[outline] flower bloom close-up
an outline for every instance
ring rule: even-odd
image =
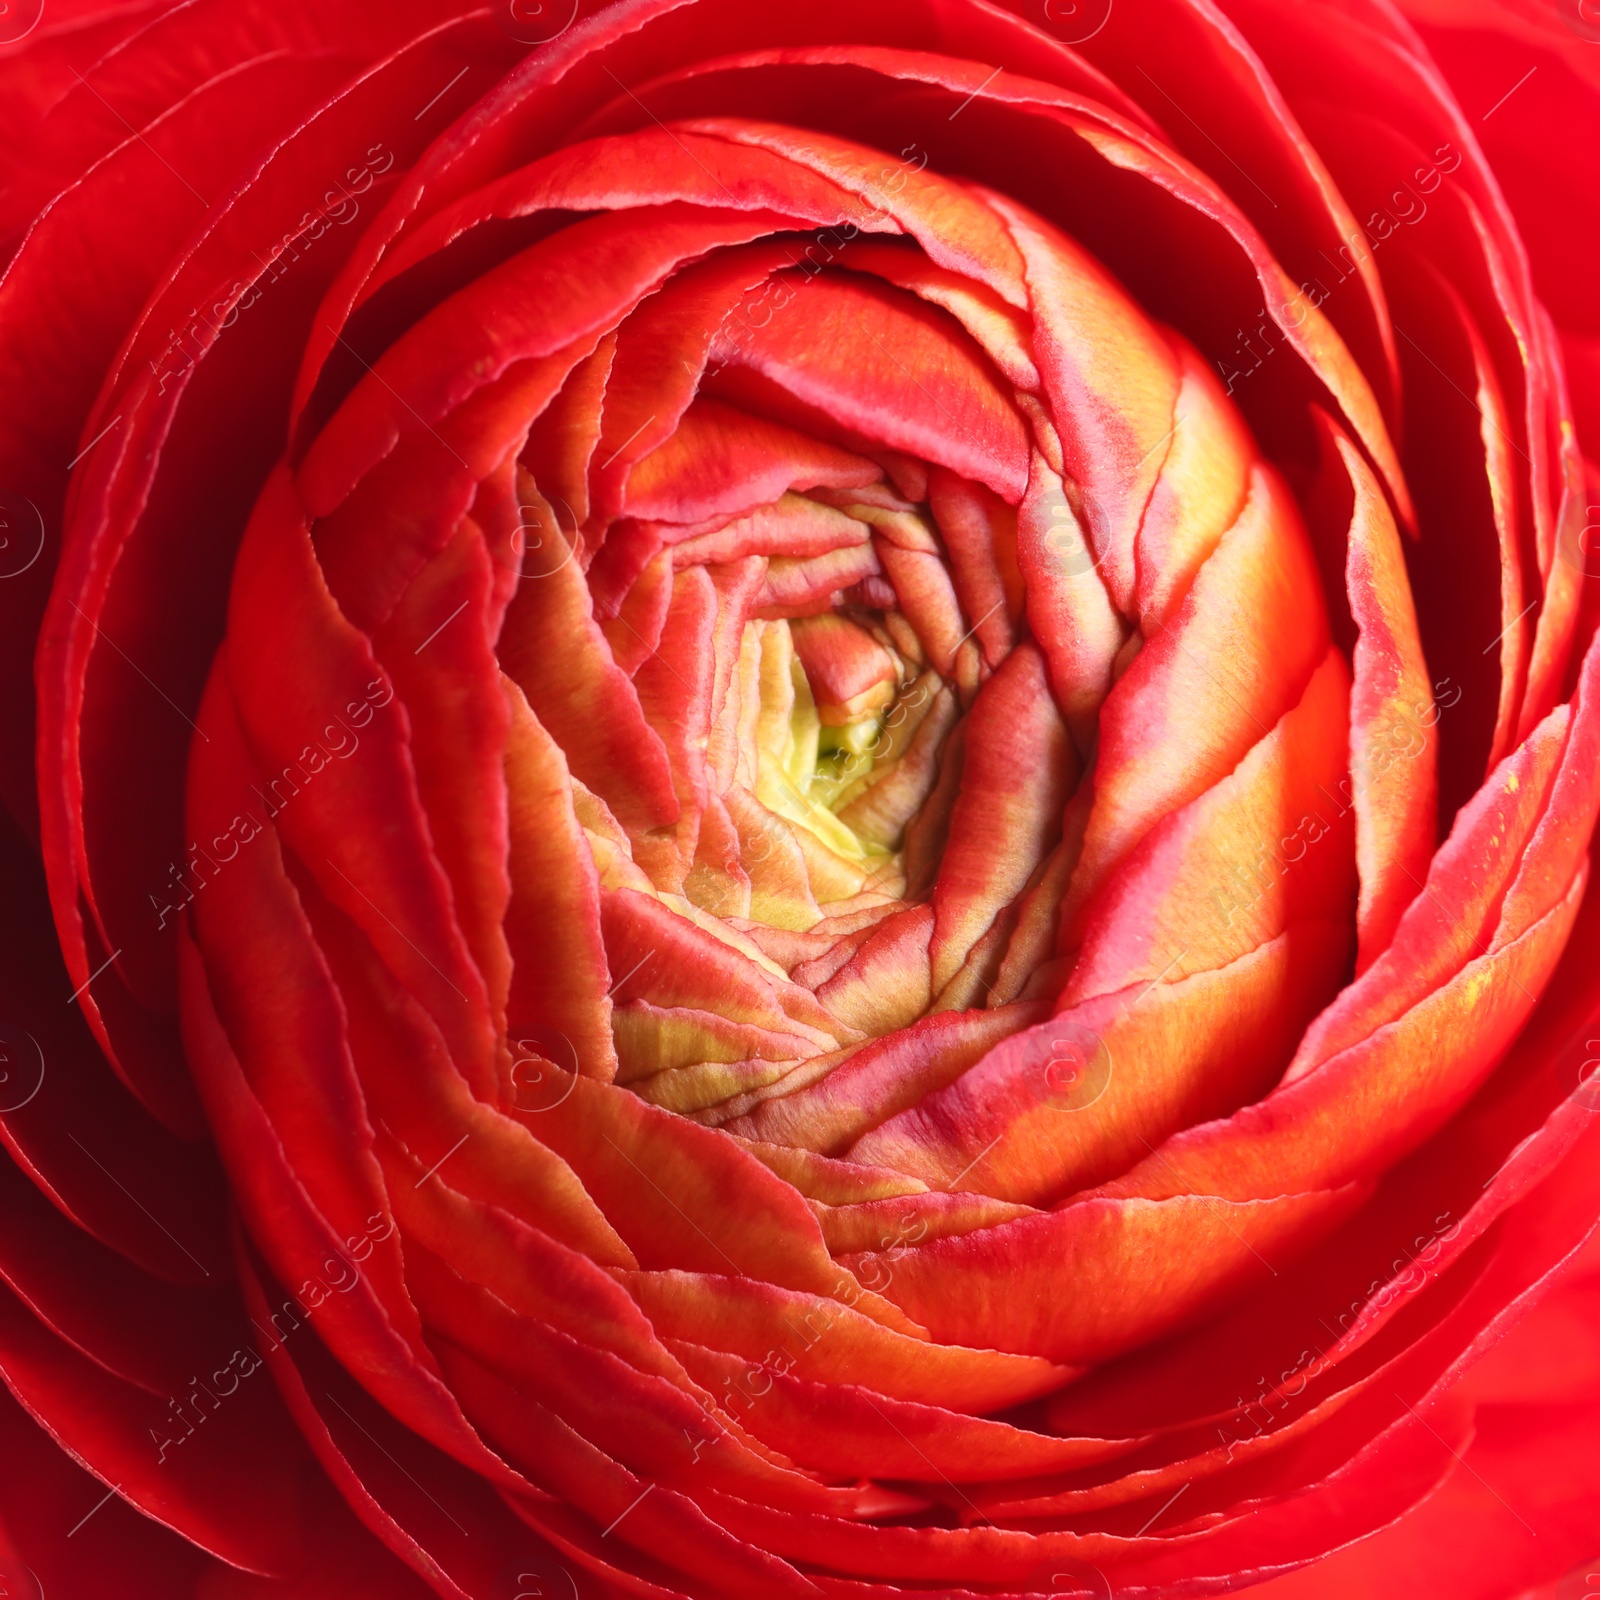
[[[1600,1578],[1600,904],[1589,880],[1600,768],[1600,18],[1587,0],[493,0],[12,0],[0,13],[0,1593],[36,1600],[855,1600],[1203,1596],[1593,1600]]]

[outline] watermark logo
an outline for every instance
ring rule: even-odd
[[[578,519],[569,504],[558,495],[545,496],[541,490],[539,497],[520,505],[520,526],[512,537],[507,564],[520,580],[549,578],[574,561],[579,541]]]
[[[1600,1600],[1600,1553],[1571,1568],[1556,1585],[1555,1600]]]
[[[549,44],[569,30],[577,19],[580,0],[495,0],[494,17],[502,31],[515,42],[534,47]]]
[[[1600,0],[1556,0],[1557,13],[1567,28],[1585,42],[1600,44]]]
[[[1094,1564],[1084,1559],[1066,1555],[1051,1558],[1040,1564],[1022,1586],[1028,1593],[1064,1597],[1076,1597],[1080,1600],[1113,1600],[1113,1589],[1105,1573]]]
[[[535,1027],[509,1043],[513,1058],[510,1074],[513,1106],[518,1111],[535,1115],[556,1109],[574,1092],[579,1064],[576,1048],[565,1035],[554,1029]]]
[[[19,1559],[8,1557],[0,1557],[0,1600],[44,1600],[43,1586],[35,1573]]]
[[[1055,572],[1069,579],[1083,576],[1095,570],[1100,563],[1081,522],[1060,485],[1052,485],[1026,513],[1042,528],[1041,543],[1052,558]]]
[[[1046,1105],[1060,1112],[1077,1112],[1092,1106],[1105,1094],[1112,1078],[1112,1056],[1103,1038],[1091,1029],[1065,1019],[1059,1019],[1050,1025],[1048,1041],[1051,1050],[1044,1069],[1044,1099]]]
[[[20,1028],[0,1023],[0,1116],[20,1110],[33,1100],[42,1086],[45,1074],[45,1064],[42,1050],[32,1035]]]
[[[0,46],[14,44],[26,37],[40,24],[44,11],[44,0],[0,0]]]
[[[1110,20],[1115,0],[1043,0],[1043,27],[1058,42],[1071,46],[1086,43],[1102,31]]]
[[[1586,578],[1600,577],[1600,502],[1590,500],[1582,503],[1573,502],[1564,521],[1558,542],[1561,558],[1572,568]]]
[[[1585,1040],[1570,1077],[1573,1101],[1588,1111],[1600,1111],[1600,1038],[1590,1038]]]
[[[533,1554],[511,1561],[502,1568],[490,1592],[493,1600],[580,1600],[576,1581],[568,1569],[546,1555]]]
[[[15,492],[0,490],[0,579],[17,576],[31,568],[42,553],[45,540],[45,527],[41,513],[29,499]]]

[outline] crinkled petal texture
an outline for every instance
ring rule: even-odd
[[[76,1460],[188,1546],[116,1508],[106,1520],[169,1594],[718,1597],[1207,1593],[1274,1579],[1393,1523],[1435,1543],[1480,1514],[1456,1464],[1556,1451],[1580,1489],[1530,1502],[1463,1573],[1487,1595],[1560,1577],[1582,1545],[1582,1429],[1542,1391],[1459,1376],[1561,1272],[1600,1214],[1589,851],[1600,794],[1600,668],[1585,471],[1561,347],[1504,193],[1419,36],[1380,0],[1001,7],[984,0],[828,0],[799,10],[708,0],[501,8],[206,5],[174,12],[69,6],[0,62],[29,97],[32,152],[7,173],[1,416],[12,697],[35,675],[38,724],[14,712],[6,1098],[0,1373]],[[66,1464],[29,1491],[44,1533],[0,1550],[69,1584],[98,1582],[97,1545],[65,1556]],[[1567,1389],[1600,1404],[1579,1333]],[[1586,1279],[1552,1325],[1582,1327]]]

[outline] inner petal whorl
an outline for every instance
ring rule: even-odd
[[[1083,949],[1085,917],[1116,901],[1157,812],[1127,798],[1168,790],[1178,806],[1220,779],[1298,698],[1327,638],[1322,602],[1295,511],[1210,374],[1179,339],[1153,326],[1095,264],[1042,224],[1007,214],[1026,233],[1037,280],[1031,326],[987,284],[966,283],[907,242],[864,238],[828,259],[778,240],[716,252],[646,299],[574,370],[522,451],[519,494],[539,523],[562,528],[508,609],[500,657],[571,760],[573,807],[594,860],[611,982],[619,1082],[686,1116],[747,1127],[783,1102],[781,1142],[838,1145],[839,1095],[822,1087],[862,1051],[936,1014],[972,1021],[904,1055],[841,1077],[878,1101],[849,1116],[866,1160],[988,1184],[960,1135],[916,1109],[1051,1058],[1049,1042],[998,1048],[1064,995],[1075,970],[1114,975],[1130,963],[1120,930]],[[1290,1031],[1342,962],[1342,942],[1287,932],[1276,898],[1218,988],[1217,1017],[1241,990],[1240,1067],[1222,1073],[1217,1040],[1185,1043],[1163,1068],[1176,1082],[1139,1111],[1122,1107],[1138,1084],[1122,1080],[1099,1113],[1156,1131],[1185,1105],[1220,1104],[1269,1081]],[[1062,1026],[1156,1048],[1143,1016],[1191,966],[1177,950],[1149,995],[1134,1002],[1088,993]],[[1215,651],[1246,619],[1227,595],[1271,595],[1291,670],[1274,686],[1249,676],[1262,648]],[[1184,745],[1210,697],[1189,641],[1204,641],[1230,749],[1190,774]],[[1031,1088],[1010,1085],[994,1116],[1024,1128]],[[1088,495],[1070,463],[1096,448],[1100,502]],[[540,486],[561,485],[587,511],[557,518]],[[1073,1171],[1076,1158],[1056,1149],[1033,1160],[1041,1173]],[[1211,914],[1186,902],[1162,913],[1176,927]]]

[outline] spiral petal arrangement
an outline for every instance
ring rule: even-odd
[[[1600,680],[1583,461],[1560,345],[1501,190],[1427,49],[1386,3],[1123,0],[1098,12],[964,0],[822,0],[800,13],[708,0],[463,12],[438,0],[265,9],[200,3],[168,12],[82,8],[0,61],[36,94],[34,143],[3,194],[1,478],[38,515],[41,552],[4,587],[8,682],[37,681],[37,722],[7,722],[13,1031],[40,1053],[40,1088],[0,1116],[7,1146],[0,1370],[25,1409],[131,1505],[185,1537],[165,1594],[209,1556],[256,1575],[488,1600],[528,1591],[703,1598],[1202,1594],[1262,1581],[1367,1535],[1432,1494],[1472,1421],[1434,1401],[1579,1246],[1599,1213],[1584,899],[1600,786]]]

